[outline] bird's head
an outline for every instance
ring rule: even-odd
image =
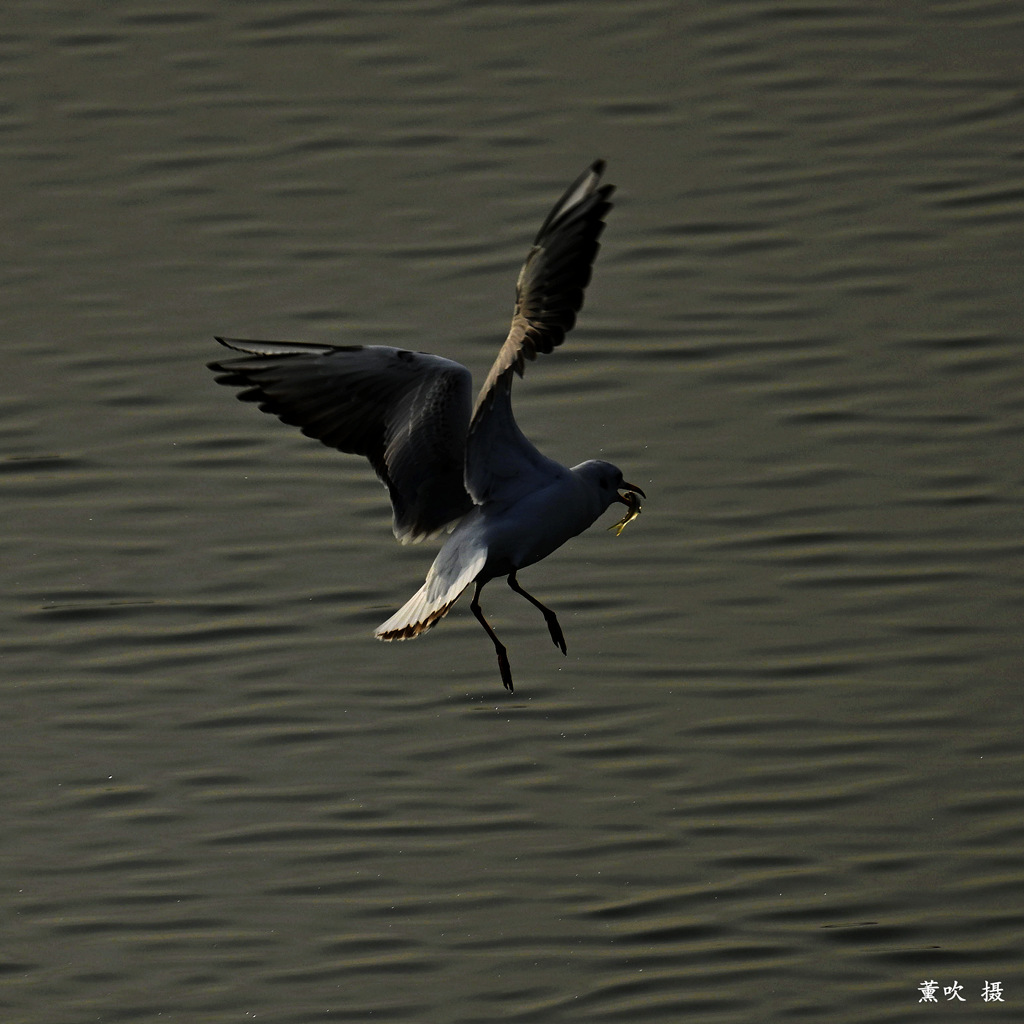
[[[602,511],[618,501],[627,506],[628,511],[623,519],[610,528],[616,530],[618,536],[627,524],[638,515],[641,509],[639,497],[647,498],[645,492],[638,486],[624,481],[622,472],[615,466],[602,460],[591,460],[574,467],[573,472],[588,483],[602,504]]]

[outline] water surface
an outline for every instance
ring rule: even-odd
[[[885,10],[846,4],[283,3],[88,6],[63,0],[8,14],[0,43],[5,211],[0,439],[4,829],[0,1014],[6,1023],[108,1021],[792,1021],[1019,1020],[1022,994],[1021,522],[1022,472],[1022,17],[1010,6],[948,1]],[[562,660],[533,609],[498,584],[485,591],[488,612],[511,650],[518,691],[501,691],[490,646],[465,606],[416,643],[377,645],[372,630],[417,588],[434,549],[395,546],[383,491],[368,469],[233,401],[203,366],[217,355],[212,334],[411,346],[463,360],[481,380],[507,325],[516,270],[542,217],[567,182],[599,155],[619,189],[581,323],[562,350],[530,367],[515,396],[523,429],[549,454],[570,463],[604,456],[650,494],[643,515],[619,538],[595,528],[521,578],[560,614],[570,651]],[[921,1006],[919,984],[932,978],[941,1005]],[[982,1002],[984,983],[1001,982],[1005,1002]]]

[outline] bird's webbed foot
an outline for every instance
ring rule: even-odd
[[[525,598],[542,612],[552,640],[555,646],[559,648],[563,655],[567,654],[566,642],[555,612],[547,607],[541,602],[523,589],[519,584],[515,572],[511,572],[507,579],[508,584],[511,589]]]
[[[477,581],[470,606],[473,613],[492,641],[495,649],[499,670],[503,685],[510,693],[514,692],[511,670],[506,648],[501,642],[483,614],[479,599],[483,583]]]

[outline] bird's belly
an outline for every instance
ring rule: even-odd
[[[567,541],[590,526],[596,517],[575,508],[558,492],[550,494],[542,493],[530,496],[500,511],[490,512],[484,509],[486,547],[488,555],[484,573],[489,578],[502,576],[540,561],[555,551]]]

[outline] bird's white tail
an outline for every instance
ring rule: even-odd
[[[444,548],[427,574],[425,584],[397,611],[376,629],[375,634],[378,639],[388,641],[414,638],[434,625],[444,617],[470,583],[474,581],[486,562],[486,553],[482,552],[466,566],[459,566],[456,559],[444,558]]]

